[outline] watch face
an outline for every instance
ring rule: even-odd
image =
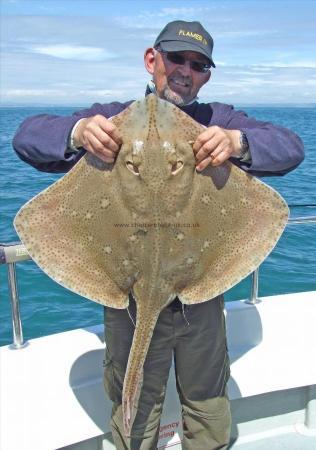
[[[249,145],[247,137],[245,133],[243,131],[241,134],[241,148],[242,152],[246,152],[249,149]]]

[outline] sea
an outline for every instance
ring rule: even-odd
[[[17,277],[24,337],[26,340],[64,331],[103,323],[103,307],[69,291],[59,285],[42,272],[32,261],[25,261],[17,264]],[[12,147],[12,139],[20,123],[29,116],[44,113],[62,115],[72,114],[79,107],[0,107],[0,165],[1,169],[0,184],[0,243],[17,242],[18,238],[12,224],[14,217],[21,206],[42,190],[57,180],[61,175],[40,172],[18,159]],[[261,179],[278,191],[290,205],[291,217],[316,215],[316,107],[242,107],[247,114],[260,120],[269,121],[290,128],[300,136],[304,143],[306,155],[304,162],[295,170],[285,176]],[[259,274],[259,297],[285,293],[302,292],[316,290],[316,223],[297,224],[289,224],[274,250],[260,267]],[[0,346],[12,343],[12,326],[10,300],[7,285],[7,268],[4,264],[0,268]],[[226,301],[234,301],[248,298],[250,294],[251,280],[249,276],[225,294]]]

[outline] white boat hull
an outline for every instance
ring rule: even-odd
[[[229,394],[232,401],[233,424],[232,433],[236,448],[251,445],[256,441],[287,433],[305,434],[316,448],[316,292],[283,295],[263,298],[260,304],[253,306],[240,302],[226,302],[227,331],[232,373],[229,382]],[[76,450],[109,450],[115,448],[111,441],[109,423],[111,404],[105,396],[103,386],[103,362],[104,356],[103,325],[71,331],[31,340],[28,346],[20,350],[14,350],[9,347],[0,347],[0,393],[1,397],[0,450],[51,450],[65,448]],[[176,392],[173,369],[170,374],[161,425],[159,448],[181,449],[182,432],[179,403]]]

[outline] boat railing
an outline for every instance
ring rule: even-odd
[[[24,245],[20,242],[13,242],[15,243],[0,244],[0,264],[7,264],[8,283],[11,306],[13,343],[9,346],[13,349],[21,349],[27,345],[27,341],[24,340],[20,311],[20,306],[17,281],[16,263],[22,261],[31,259]],[[252,305],[260,304],[260,300],[258,296],[259,282],[259,266],[252,274],[252,279],[250,296],[246,303]],[[290,217],[287,225],[312,223],[316,223],[316,216],[312,215],[299,217]],[[316,205],[290,205],[290,207],[302,206],[309,207],[315,207]]]

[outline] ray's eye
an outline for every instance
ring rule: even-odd
[[[144,144],[143,141],[139,140],[135,140],[132,145],[132,155],[129,157],[132,159],[127,159],[126,162],[126,167],[135,175],[139,176],[140,172],[139,171],[139,166],[141,165],[143,157]]]
[[[126,166],[133,174],[138,176],[139,175],[139,171],[138,167],[131,161],[129,160],[127,161],[126,162]]]
[[[163,148],[167,156],[167,160],[168,162],[171,166],[171,172],[174,176],[176,174],[182,169],[183,165],[183,161],[179,160],[178,157],[175,147],[175,146],[168,141],[163,142]]]

